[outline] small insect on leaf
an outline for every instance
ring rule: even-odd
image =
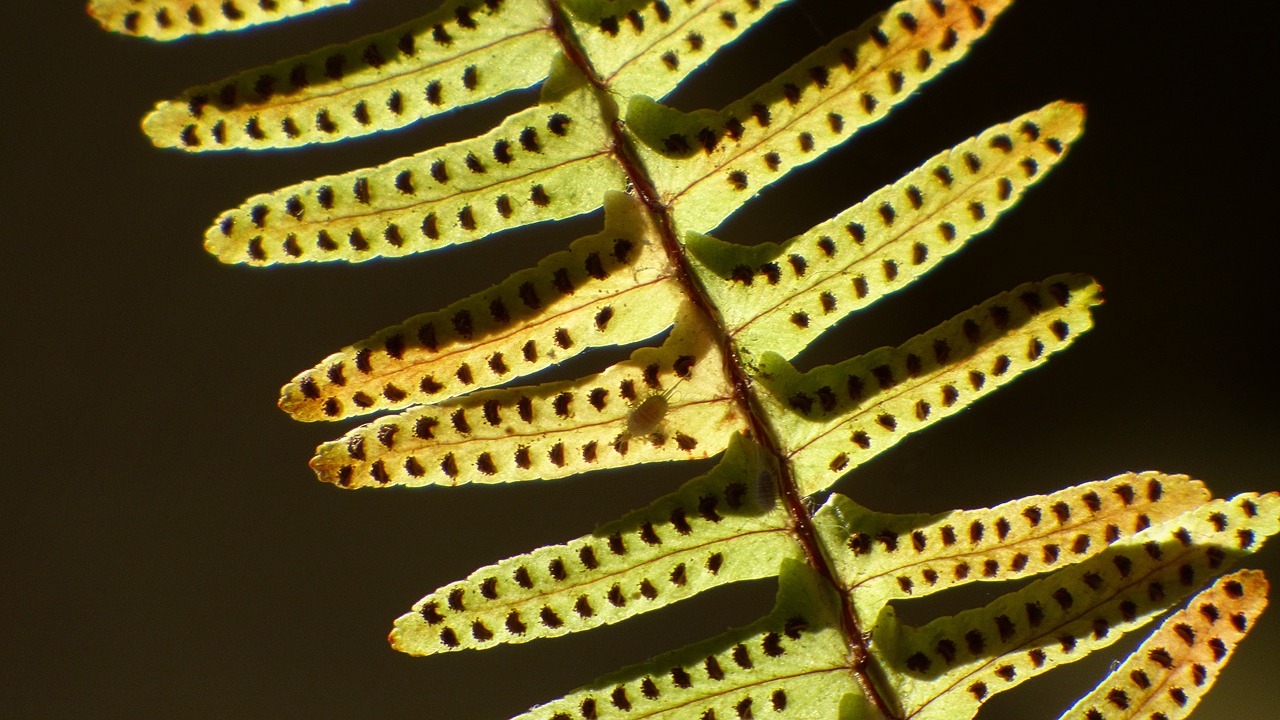
[[[755,478],[753,489],[754,497],[757,505],[764,510],[771,510],[776,506],[778,498],[778,480],[776,471],[771,467],[766,466],[760,469]]]
[[[641,437],[649,435],[660,425],[668,410],[669,405],[666,395],[651,395],[639,404],[628,417],[626,433],[632,437]]]
[[[620,441],[624,439],[648,437],[660,429],[669,409],[669,399],[671,395],[683,380],[683,378],[665,392],[652,394],[639,403],[631,412],[627,419],[627,427]]]

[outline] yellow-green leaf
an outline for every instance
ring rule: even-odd
[[[1061,720],[1120,720],[1158,718],[1165,720],[1181,720],[1189,715],[1212,686],[1237,645],[1252,628],[1259,615],[1266,608],[1269,585],[1263,572],[1254,570],[1238,572],[1224,577],[1191,600],[1187,607],[1172,615],[1093,691],[1062,716]]]
[[[558,478],[586,471],[646,463],[711,457],[725,449],[732,435],[746,428],[721,371],[722,359],[704,331],[682,321],[662,347],[637,349],[629,359],[597,375],[574,381],[484,391],[375,421],[321,446],[311,463],[320,479],[346,487],[518,482]],[[661,415],[637,424],[634,416],[653,397],[664,397]]]
[[[716,468],[648,506],[566,544],[546,547],[479,569],[462,581],[446,585],[415,604],[412,612],[398,619],[390,638],[395,649],[419,656],[461,649],[482,649],[504,643],[516,643],[581,631],[654,610],[722,584],[777,575],[783,558],[802,558],[801,548],[790,530],[789,518],[771,498],[758,496],[743,479],[757,475],[758,456],[739,435]]]
[[[602,189],[623,187],[623,172],[608,151],[608,133],[591,89],[581,85],[561,98],[511,116],[503,124],[479,138],[458,142],[379,166],[306,182],[249,199],[237,209],[224,213],[206,233],[204,246],[224,262],[259,265],[332,260],[359,262],[386,256],[400,256],[483,239],[501,231],[541,221],[565,218],[597,209],[602,204]]]
[[[545,80],[560,47],[551,32],[546,2],[453,0],[426,16],[393,29],[345,44],[331,46],[268,66],[251,69],[216,82],[191,88],[172,100],[159,103],[142,124],[154,145],[193,151],[280,148],[340,140],[395,128]],[[200,6],[221,7],[215,0],[201,0]],[[250,0],[237,0],[246,7]]]
[[[582,2],[564,3],[575,10],[572,22],[582,49],[602,83],[614,94],[624,98],[639,94],[660,99],[722,47],[733,41],[785,0],[682,0],[674,2],[631,3],[632,7],[616,7],[619,3]]]
[[[780,720],[809,720],[859,717],[866,706],[850,668],[833,597],[809,569],[788,562],[781,577],[777,605],[769,616],[745,628],[669,653],[603,678],[556,701],[534,708],[517,720],[575,720],[586,716],[620,720],[684,720],[690,718],[776,718]]]
[[[1059,101],[989,129],[924,163],[920,168],[853,207],[780,246],[771,243],[747,247],[693,235],[688,246],[701,263],[695,265],[736,343],[747,351],[759,347],[790,359],[842,318],[911,283],[985,229],[1020,200],[1023,190],[1046,175],[1082,131],[1083,107]]]
[[[839,578],[860,616],[874,617],[889,600],[923,597],[966,582],[1011,580],[1041,573],[1093,556],[1122,539],[1199,506],[1211,498],[1203,484],[1186,476],[1148,472],[1124,474],[1105,481],[1090,482],[1047,495],[1032,496],[985,509],[949,512],[936,515],[893,515],[871,512],[836,494],[818,514],[817,526],[824,536]]]
[[[605,226],[601,233],[576,240],[568,250],[548,256],[535,268],[513,274],[498,285],[437,312],[420,315],[345,348],[294,378],[281,392],[280,406],[298,420],[329,420],[435,402],[496,385],[539,371],[594,347],[629,344],[654,335],[671,326],[682,301],[650,217],[636,200],[617,192],[606,195]]]
[[[637,99],[629,105],[628,121],[641,139],[645,163],[680,231],[708,232],[753,196],[797,166],[813,161],[854,134],[858,129],[880,119],[918,87],[965,54],[974,41],[983,35],[1009,0],[960,0],[944,3],[921,0],[905,0],[807,57],[770,83],[723,110],[682,115]]]
[[[840,364],[817,368],[801,376],[781,357],[765,354],[761,367],[761,382],[768,390],[763,399],[773,408],[769,414],[779,437],[783,438],[802,494],[811,494],[829,486],[844,473],[896,444],[905,436],[954,413],[1043,362],[1092,326],[1090,308],[1100,302],[1098,285],[1084,275],[1060,275],[1038,283],[1029,283],[997,296],[897,348],[881,348]]]
[[[1229,500],[1217,500],[1119,541],[1100,554],[1000,598],[985,607],[938,620],[918,628],[899,626],[890,610],[881,615],[873,635],[873,649],[883,659],[907,716],[918,719],[970,720],[986,700],[1060,664],[1072,662],[1109,645],[1191,594],[1201,584],[1224,571],[1233,560],[1258,549],[1264,539],[1280,530],[1280,494],[1245,494]]]
[[[215,32],[239,30],[288,18],[335,6],[349,4],[353,0],[89,0],[88,11],[105,30],[157,40],[166,41]]]

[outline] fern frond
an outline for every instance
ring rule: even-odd
[[[766,353],[759,369],[760,381],[768,390],[766,401],[775,408],[769,413],[793,467],[801,494],[810,494],[830,486],[841,475],[896,444],[907,435],[961,410],[1026,371],[1038,366],[1092,327],[1090,308],[1100,302],[1099,286],[1084,275],[1060,275],[1038,283],[1029,283],[997,296],[897,348],[881,348],[840,364],[821,367],[799,376],[783,358]]]
[[[742,247],[705,236],[779,178],[842,144],[967,53],[1011,0],[902,0],[724,109],[681,112],[658,101],[785,0],[445,0],[438,9],[397,28],[196,87],[157,107],[143,123],[154,144],[191,151],[286,148],[385,131],[522,88],[540,86],[539,100],[476,136],[386,163],[258,194],[217,218],[204,246],[224,262],[254,265],[396,257],[479,240],[522,226],[604,210],[603,228],[490,288],[349,345],[293,379],[281,392],[280,406],[298,420],[335,420],[388,412],[319,447],[311,464],[320,479],[346,488],[522,482],[640,464],[724,456],[712,471],[594,533],[500,561],[429,593],[397,621],[390,639],[399,651],[423,655],[552,637],[620,621],[728,582],[780,576],[775,611],[754,624],[610,676],[524,716],[541,720],[791,718],[969,720],[991,696],[1107,645],[1174,606],[1280,529],[1280,493],[1212,501],[1200,481],[1153,472],[1131,473],[989,508],[932,515],[877,514],[835,494],[815,516],[809,499],[873,456],[1040,364],[1090,328],[1101,287],[1085,275],[1057,275],[998,296],[902,344],[801,373],[792,359],[843,318],[917,278],[990,226],[1059,161],[1082,131],[1083,107],[1057,101],[966,140],[840,214],[785,242]],[[1071,712],[1085,720],[1186,715],[1266,602],[1260,573],[1222,581],[1172,620],[1117,674]],[[158,38],[234,29],[345,2],[337,0],[90,0],[90,10],[108,28]],[[1015,580],[1052,572],[990,604],[913,628],[897,621],[895,604],[973,581]],[[584,378],[520,386],[511,384],[593,348],[642,342],[671,329],[668,339]]]
[[[777,575],[783,558],[802,559],[801,547],[791,533],[788,516],[775,505],[761,501],[741,479],[758,472],[755,455],[739,435],[715,468],[648,506],[566,544],[549,546],[479,569],[464,580],[444,586],[415,604],[412,612],[398,619],[390,637],[394,648],[417,656],[461,649],[482,649],[503,643],[517,643],[585,630],[663,607],[721,584]]]
[[[1196,508],[1211,499],[1203,483],[1181,475],[1148,472],[1128,473],[1103,481],[1089,482],[1047,495],[1031,496],[986,509],[949,512],[936,515],[890,515],[869,511],[836,494],[818,514],[817,528],[825,537],[843,588],[849,593],[860,616],[874,616],[888,601],[904,598],[919,598],[967,582],[1012,580],[1044,572],[1095,555],[1124,538]]]
[[[155,40],[166,41],[215,32],[239,30],[254,26],[273,22],[336,6],[349,4],[353,0],[89,0],[88,13],[106,30]]]
[[[946,3],[906,0],[807,57],[773,81],[721,111],[683,115],[641,99],[631,101],[626,118],[641,141],[640,151],[676,226],[684,231],[707,232],[760,191],[798,166],[816,160],[828,150],[848,140],[857,130],[884,117],[890,109],[967,52],[972,43],[984,34],[1009,0],[968,0]]]
[[[593,347],[629,344],[655,335],[673,325],[675,313],[652,312],[655,307],[678,307],[680,299],[650,217],[635,199],[616,192],[605,197],[605,223],[602,232],[573,241],[568,251],[553,254],[531,269],[515,273],[497,285],[437,312],[420,315],[347,347],[299,375],[281,390],[280,407],[296,419],[307,421],[330,420],[436,402],[479,389],[493,387],[552,366]]]
[[[1148,622],[1196,590],[1197,585],[1223,572],[1232,561],[1259,548],[1265,538],[1280,530],[1280,494],[1263,495],[1247,494],[1228,500],[1215,501],[1111,545],[1105,552],[1007,595],[985,607],[937,620],[921,628],[898,627],[890,610],[882,615],[873,634],[873,648],[890,669],[907,718],[969,720],[986,700],[1056,666],[1078,660]]]
[[[720,353],[703,331],[686,322],[678,323],[668,339],[660,348],[639,348],[629,359],[597,375],[574,381],[483,391],[437,405],[415,409],[359,427],[339,440],[321,445],[311,463],[320,479],[344,487],[449,485],[516,482],[564,477],[581,472],[655,462],[707,458],[724,451],[733,435],[745,428],[723,375]],[[672,392],[664,417],[642,436],[631,436],[629,418],[646,397]]]
[[[590,0],[563,3],[572,10],[571,22],[584,55],[588,57],[601,84],[618,97],[625,98],[637,95],[659,98],[667,94],[720,49],[738,38],[771,11],[789,0],[683,0],[676,2],[630,3],[630,7],[618,7],[619,3],[607,3]]]
[[[1172,615],[1093,691],[1062,716],[1061,720],[1126,720],[1140,718],[1159,718],[1163,720],[1181,720],[1189,715],[1212,686],[1238,644],[1251,629],[1258,616],[1266,608],[1269,584],[1262,571],[1240,571],[1221,578],[1214,585],[1194,597],[1187,607]]]
[[[360,262],[384,256],[402,256],[485,238],[497,232],[547,220],[561,219],[598,209],[602,201],[600,189],[623,185],[622,170],[608,152],[608,134],[593,94],[576,80],[577,87],[559,99],[516,114],[487,134],[382,165],[302,183],[251,198],[236,209],[225,213],[206,231],[205,247],[224,262],[258,265],[333,260]]]
[[[755,624],[685,648],[603,678],[556,701],[535,708],[515,720],[575,720],[582,717],[659,720],[768,717],[783,720],[811,720],[817,718],[858,718],[847,708],[861,706],[858,686],[850,673],[847,651],[829,590],[805,568],[788,562],[780,579],[778,601],[772,614]]]
[[[175,99],[159,103],[143,122],[143,129],[155,145],[193,151],[280,148],[335,141],[390,129],[532,85],[546,78],[559,47],[550,29],[550,15],[544,2],[452,0],[432,13],[388,31],[345,44],[331,46],[269,66],[251,69],[213,83],[191,88]],[[220,7],[216,0],[202,0],[201,5]]]
[[[1057,102],[989,129],[924,163],[920,168],[839,215],[784,243],[742,246],[699,235],[691,237],[688,248],[699,261],[702,282],[721,310],[729,333],[744,350],[764,348],[790,359],[842,318],[911,283],[973,237],[989,228],[1005,210],[1017,203],[1026,187],[1040,180],[1059,161],[1082,130],[1083,107],[1069,103]]]

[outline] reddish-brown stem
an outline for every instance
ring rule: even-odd
[[[813,569],[833,588],[841,589],[832,567],[818,540],[809,509],[799,492],[784,455],[765,420],[736,346],[718,319],[718,313],[691,271],[688,257],[677,238],[669,207],[662,201],[644,166],[639,160],[621,119],[615,116],[607,119],[612,136],[611,149],[639,198],[656,221],[664,250],[674,270],[673,276],[702,316],[721,352],[725,372],[731,383],[735,401],[744,417],[748,418],[752,434],[763,449],[777,459],[781,495],[793,520],[794,530]],[[873,678],[875,659],[871,654],[855,610],[846,592],[837,592],[840,599],[843,632],[851,658],[851,669],[865,695],[886,719],[900,720],[901,714],[893,710]],[[566,56],[601,93],[609,93],[570,31],[557,0],[548,0],[552,18],[552,29]],[[612,102],[604,102],[605,111],[615,106]]]

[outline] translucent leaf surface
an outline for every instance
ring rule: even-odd
[[[860,616],[874,617],[889,600],[925,596],[966,582],[1011,580],[1041,573],[1095,555],[1121,539],[1200,506],[1211,498],[1203,484],[1184,476],[1149,472],[1124,474],[1108,480],[1086,483],[1048,495],[1037,495],[985,509],[949,512],[936,515],[893,515],[871,512],[836,494],[818,514],[817,528],[825,535],[842,585],[851,596]]]
[[[1262,571],[1242,571],[1222,578],[1191,600],[1187,607],[1172,615],[1093,691],[1062,716],[1062,720],[1120,720],[1156,718],[1160,720],[1180,720],[1188,716],[1214,683],[1237,645],[1252,628],[1258,616],[1267,605],[1268,583]]]
[[[1085,275],[1059,275],[1006,292],[908,342],[802,373],[791,359],[845,316],[910,283],[991,225],[1058,162],[1082,131],[1083,107],[1056,101],[965,141],[826,222],[784,242],[741,247],[705,235],[773,182],[844,142],[966,54],[1010,0],[902,0],[725,109],[681,112],[657,102],[784,0],[437,0],[426,16],[386,32],[237,74],[162,103],[143,122],[154,144],[191,151],[279,148],[365,136],[540,83],[540,100],[477,136],[384,164],[304,182],[250,198],[208,228],[204,245],[223,262],[255,265],[336,260],[352,262],[424,252],[605,208],[603,229],[482,292],[349,345],[293,379],[281,392],[280,406],[299,420],[335,420],[391,411],[319,447],[311,465],[322,480],[347,488],[543,481],[598,469],[726,455],[711,473],[589,535],[504,560],[430,593],[398,620],[390,638],[399,651],[425,655],[561,635],[627,619],[729,582],[781,575],[778,606],[761,622],[622,671],[525,715],[543,720],[797,718],[970,720],[988,697],[1110,644],[1202,587],[1280,528],[1280,495],[1249,495],[1212,502],[1198,480],[1152,472],[1130,474],[983,509],[928,515],[881,515],[835,494],[815,518],[809,500],[866,460],[1036,366],[1090,328],[1101,288]],[[1171,720],[1190,711],[1265,602],[1262,576],[1245,574],[1216,585],[1072,712],[1085,720]],[[241,27],[341,3],[337,0],[91,0],[90,9],[110,28],[158,38]],[[985,606],[912,628],[897,621],[894,605],[974,580],[1015,580],[1052,572]],[[637,343],[670,329],[670,337],[586,378],[513,387],[511,382],[551,368],[592,348]]]
[[[580,86],[560,99],[514,115],[488,134],[378,166],[307,182],[248,199],[240,208],[223,214],[206,233],[205,247],[223,261],[258,265],[335,260],[358,262],[385,256],[400,256],[482,239],[500,231],[546,220],[560,219],[594,210],[602,205],[602,188],[622,187],[622,171],[608,152],[607,128],[601,123],[598,105],[589,89]]]
[[[682,301],[650,219],[636,201],[617,192],[607,196],[604,231],[573,242],[569,250],[547,257],[535,268],[513,274],[498,285],[437,312],[420,315],[345,348],[293,379],[281,392],[280,406],[295,418],[308,421],[334,419],[440,401],[478,389],[495,386],[552,366],[592,347],[629,344],[654,335],[671,326]]]
[[[783,558],[802,558],[801,548],[790,530],[790,519],[770,497],[760,497],[741,479],[758,473],[757,455],[740,436],[713,471],[685,484],[676,492],[568,544],[550,546],[477,570],[465,580],[444,586],[416,603],[412,612],[398,618],[390,640],[398,650],[419,655],[462,649],[478,649],[577,632],[656,609],[725,583],[777,575]]]
[[[89,0],[88,12],[108,31],[165,41],[214,32],[236,30],[276,21],[331,7],[349,4],[353,0]]]
[[[347,44],[331,46],[272,65],[251,69],[216,82],[191,88],[175,99],[157,104],[142,126],[155,145],[193,151],[278,148],[339,140],[403,126],[415,121],[534,84],[546,78],[559,47],[550,30],[550,18],[546,3],[515,0],[456,0],[415,21]],[[222,7],[216,0],[202,0],[200,6]],[[236,0],[247,7],[250,0]]]
[[[973,42],[986,32],[1009,0],[970,0],[946,3],[906,0],[814,53],[759,90],[719,112],[707,111],[684,115],[644,101],[632,101],[627,119],[641,140],[644,160],[677,227],[684,231],[708,232],[747,200],[797,166],[812,161],[853,135],[856,130],[881,118],[922,84],[965,54]]]
[[[311,463],[320,479],[345,487],[515,482],[557,478],[591,470],[664,461],[707,458],[723,451],[734,434],[745,429],[730,389],[720,372],[722,358],[703,332],[681,322],[662,347],[637,349],[629,360],[583,380],[479,392],[440,404],[412,410],[359,427],[339,440],[321,445]],[[666,397],[661,415],[644,424],[644,432],[636,431],[635,413],[652,397]]]
[[[651,3],[630,2],[631,8],[616,2],[565,2],[575,9],[573,24],[584,55],[589,58],[601,82],[620,98],[639,94],[660,99],[722,47],[736,39],[770,11],[788,0],[658,0]]]
[[[1083,107],[1059,101],[986,131],[927,161],[917,170],[832,219],[781,245],[738,246],[703,236],[691,237],[690,250],[700,261],[701,280],[722,311],[728,331],[745,351],[761,347],[790,359],[842,318],[911,283],[969,240],[992,225],[1003,212],[1017,203],[1026,187],[1044,177],[1082,131]]]
[[[1116,543],[1102,553],[1001,598],[983,608],[940,619],[919,628],[897,626],[890,610],[876,624],[872,645],[890,668],[907,717],[969,720],[985,700],[1057,665],[1078,660],[1092,651],[1111,644],[1194,592],[1198,585],[1223,572],[1234,559],[1256,550],[1265,538],[1280,530],[1280,494],[1247,494],[1210,503]]]
[[[1062,275],[1023,285],[986,302],[896,348],[881,348],[840,364],[821,367],[800,375],[777,355],[766,355],[759,371],[762,383],[768,390],[767,401],[775,406],[770,415],[786,446],[802,494],[811,494],[829,486],[844,473],[887,449],[911,433],[960,410],[1065,348],[1093,325],[1089,309],[1100,302],[1098,285],[1085,275]]]
[[[601,679],[565,697],[519,716],[520,720],[576,720],[582,717],[622,719],[746,718],[751,717],[805,720],[851,716],[848,708],[866,705],[845,698],[860,692],[849,671],[845,645],[831,595],[804,568],[790,565],[781,578],[777,606],[767,618],[747,627],[657,658]]]

